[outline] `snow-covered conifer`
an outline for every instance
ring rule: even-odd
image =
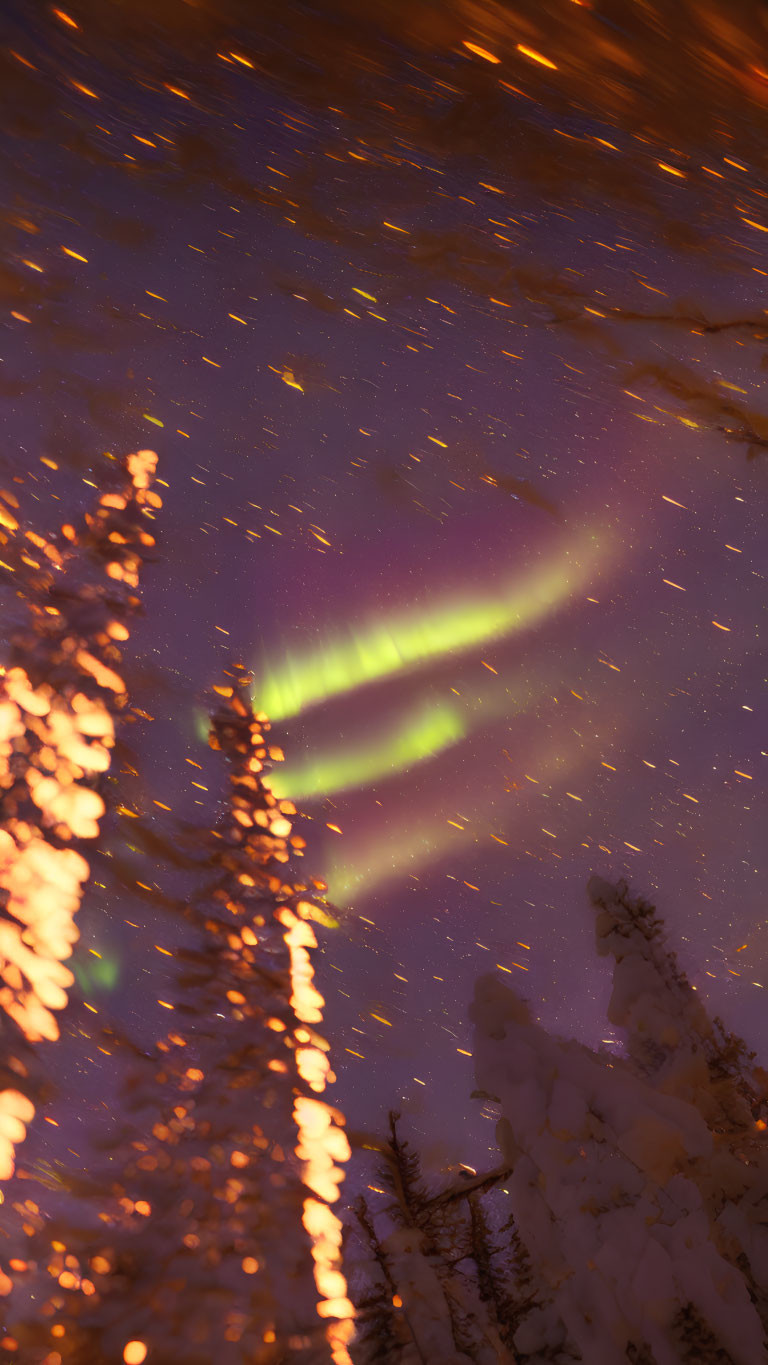
[[[523,1358],[543,1351],[547,1332],[553,1349],[574,1352],[592,1365],[618,1365],[629,1359],[673,1365],[682,1360],[683,1330],[711,1354],[700,1357],[751,1365],[765,1358],[765,1310],[756,1286],[766,1284],[765,1244],[756,1212],[768,1189],[762,1130],[752,1117],[747,1097],[752,1083],[733,1058],[724,1078],[713,1069],[723,1043],[664,942],[660,923],[650,906],[631,897],[626,887],[591,883],[590,895],[598,910],[598,943],[616,959],[610,1019],[628,1031],[628,1057],[612,1056],[549,1035],[535,1020],[529,1007],[494,976],[479,980],[472,1009],[477,1086],[500,1098],[498,1138],[504,1158],[515,1167],[508,1181],[512,1212],[539,1290],[550,1302],[525,1317],[513,1340]]]

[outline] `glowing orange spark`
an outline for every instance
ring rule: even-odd
[[[86,86],[74,80],[70,79],[70,83],[73,88],[90,97],[97,100],[100,98],[95,92]]]
[[[546,57],[535,50],[523,44],[517,44],[517,49],[520,53],[533,61],[553,70],[558,70],[556,64]]]
[[[500,64],[500,58],[482,47],[466,40],[463,40],[462,45],[469,51],[493,64]]]

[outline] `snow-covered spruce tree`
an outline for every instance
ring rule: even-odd
[[[471,1255],[476,1271],[479,1296],[485,1305],[510,1358],[515,1360],[513,1343],[515,1333],[527,1310],[529,1296],[526,1292],[530,1279],[530,1269],[523,1255],[516,1232],[510,1220],[495,1234],[483,1205],[481,1193],[474,1193],[467,1197],[471,1234]],[[509,1238],[509,1248],[504,1247],[504,1236]]]
[[[2,564],[22,605],[23,624],[15,631],[0,679],[0,1011],[0,1179],[6,1180],[14,1171],[14,1151],[35,1111],[40,1083],[34,1045],[60,1036],[55,1012],[63,1008],[74,976],[65,964],[79,935],[75,920],[90,867],[78,846],[97,835],[105,803],[95,787],[110,765],[115,716],[126,703],[125,686],[119,672],[121,643],[129,637],[127,622],[140,604],[136,592],[142,560],[156,543],[148,525],[162,501],[151,487],[157,461],[155,453],[141,450],[116,467],[113,483],[78,529],[68,524],[52,539],[22,525],[16,496],[0,492]],[[11,1282],[1,1273],[0,1288],[7,1293]]]
[[[376,1221],[364,1200],[356,1210],[372,1266],[359,1300],[364,1333],[356,1356],[361,1365],[426,1365],[437,1360],[452,1365],[510,1365],[517,1358],[503,1340],[503,1325],[497,1313],[502,1301],[493,1292],[505,1281],[494,1279],[498,1268],[491,1264],[496,1251],[478,1204],[481,1194],[505,1176],[505,1170],[455,1184],[431,1196],[422,1175],[419,1155],[399,1131],[399,1115],[392,1113],[388,1140],[378,1146],[383,1159],[379,1179],[393,1197]]]
[[[764,1296],[768,1273],[763,1227],[768,1197],[768,1157],[762,1136],[764,1120],[753,1118],[750,1105],[758,1102],[759,1075],[742,1045],[727,1046],[668,950],[652,907],[630,896],[625,886],[592,881],[589,894],[597,909],[598,946],[616,959],[610,1019],[629,1034],[625,1059],[548,1036],[513,992],[489,975],[478,982],[472,1009],[476,1082],[500,1102],[499,1143],[513,1170],[507,1184],[513,1215],[537,1282],[551,1301],[528,1315],[514,1336],[514,1346],[524,1361],[580,1358],[592,1365],[619,1365],[628,1360],[651,1365],[675,1365],[692,1360],[751,1365],[766,1359]]]
[[[394,1197],[391,1209],[393,1227],[382,1240],[382,1247],[394,1279],[412,1340],[410,1350],[403,1356],[404,1364],[441,1359],[452,1365],[466,1365],[471,1359],[461,1348],[465,1338],[456,1300],[451,1291],[455,1276],[443,1253],[459,1231],[456,1225],[449,1227],[445,1218],[431,1207],[428,1193],[422,1174],[419,1154],[399,1132],[399,1114],[390,1112],[388,1141],[382,1148],[381,1181]]]
[[[331,1077],[325,1041],[317,1032],[323,1001],[312,982],[313,917],[322,917],[302,882],[288,880],[289,852],[300,853],[304,841],[291,833],[292,803],[274,799],[265,780],[270,759],[280,754],[268,746],[266,717],[251,710],[249,674],[236,666],[218,688],[210,741],[228,762],[230,773],[229,812],[214,832],[214,884],[190,911],[193,945],[183,951],[172,1029],[147,1065],[135,1067],[127,1095],[134,1133],[115,1148],[100,1203],[100,1225],[81,1232],[49,1226],[47,1255],[54,1283],[39,1321],[15,1332],[28,1360],[46,1360],[53,1349],[61,1363],[146,1362],[150,1365],[327,1365],[348,1363],[353,1311],[340,1265],[341,1227],[332,1210],[349,1151],[340,1115],[320,1097]]]
[[[689,1102],[697,1109],[713,1133],[713,1156],[694,1174],[718,1244],[741,1271],[768,1338],[768,1230],[765,1225],[768,1193],[768,1144],[765,1137],[768,1112],[768,1075],[740,1037],[728,1031],[719,1017],[710,1018],[697,992],[689,983],[665,937],[663,926],[651,904],[631,895],[625,881],[615,886],[593,877],[587,889],[596,911],[597,952],[614,957],[613,989],[608,1008],[609,1020],[623,1031],[633,1067],[652,1082],[655,1088]]]
[[[751,1065],[754,1059],[741,1039],[726,1031],[720,1018],[711,1020],[703,1004],[680,967],[675,953],[668,948],[661,922],[653,905],[630,894],[625,881],[614,886],[595,876],[588,883],[588,893],[596,911],[597,953],[614,957],[613,988],[607,1018],[624,1032],[627,1050],[636,1070],[653,1081],[657,1088],[693,1102],[713,1129],[735,1138],[740,1132],[752,1151],[756,1138],[755,1122],[766,1107],[765,1076]]]
[[[358,1337],[355,1353],[357,1361],[370,1365],[402,1365],[408,1348],[413,1346],[413,1338],[407,1323],[407,1317],[401,1313],[402,1304],[389,1260],[383,1248],[366,1200],[361,1196],[355,1203],[355,1215],[363,1236],[367,1259],[362,1278],[355,1286],[354,1299],[356,1304]]]

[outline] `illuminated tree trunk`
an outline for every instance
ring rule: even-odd
[[[129,455],[112,491],[104,492],[78,531],[68,524],[54,541],[19,526],[16,498],[0,493],[0,516],[3,568],[11,574],[30,619],[14,638],[0,686],[0,1006],[5,1016],[3,1047],[0,1063],[0,1179],[7,1179],[14,1171],[14,1151],[35,1111],[34,1045],[60,1036],[55,1012],[63,1009],[74,978],[66,964],[79,934],[74,920],[89,873],[89,864],[76,845],[97,835],[105,803],[94,786],[109,767],[115,715],[128,701],[119,671],[121,643],[129,637],[126,622],[140,603],[136,591],[142,558],[155,542],[148,525],[162,502],[151,486],[158,457],[151,451]],[[0,1287],[6,1291],[11,1286],[4,1275]]]

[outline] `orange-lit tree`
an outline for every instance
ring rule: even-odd
[[[312,980],[313,918],[323,917],[303,882],[288,879],[288,857],[302,853],[303,840],[291,833],[292,803],[275,799],[264,782],[265,769],[280,752],[268,746],[266,717],[252,713],[249,674],[235,667],[218,688],[210,739],[230,765],[230,792],[226,819],[212,832],[214,884],[188,912],[191,924],[174,1006],[174,1026],[145,1064],[136,1063],[128,1091],[134,1131],[116,1149],[98,1195],[98,1222],[87,1231],[62,1232],[54,1225],[41,1225],[33,1243],[53,1279],[43,1314],[14,1333],[28,1359],[71,1361],[86,1365],[115,1360],[190,1365],[296,1362],[348,1363],[353,1313],[340,1263],[341,1225],[332,1210],[349,1150],[340,1115],[321,1098],[331,1075],[325,1041],[317,1032],[323,1001]]]
[[[105,806],[95,786],[109,767],[115,717],[127,700],[120,672],[120,644],[129,637],[127,622],[138,606],[137,590],[142,559],[155,543],[149,524],[162,502],[151,486],[157,461],[154,451],[132,453],[79,529],[66,524],[59,535],[49,539],[22,526],[16,496],[0,493],[3,569],[12,576],[26,617],[13,638],[0,681],[0,1008],[4,1014],[0,1080],[0,1179],[7,1180],[14,1171],[14,1151],[34,1113],[38,1083],[32,1046],[60,1036],[55,1012],[64,1008],[74,978],[66,962],[79,935],[75,919],[90,866],[77,845],[95,838]]]

